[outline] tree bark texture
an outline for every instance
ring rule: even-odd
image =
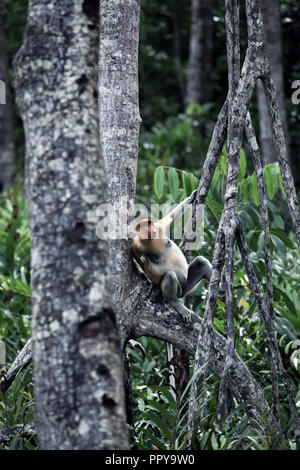
[[[187,77],[186,96],[186,106],[193,104],[202,104],[208,101],[210,89],[210,77],[212,62],[212,43],[213,21],[212,14],[213,0],[192,0],[191,18],[190,39]]]
[[[279,0],[263,0],[261,4],[268,58],[269,58],[271,71],[277,93],[279,107],[281,115],[287,147],[289,150],[289,138],[287,118],[285,108],[284,83],[282,59],[281,29],[280,12],[280,4]],[[260,137],[262,149],[263,162],[264,166],[268,164],[276,161],[276,150],[273,141],[271,127],[271,123],[266,99],[262,83],[258,80],[257,85],[257,94],[259,115],[260,131]]]
[[[114,2],[110,0],[101,0],[100,33],[99,104],[101,145],[107,173],[108,193],[108,203],[117,208],[122,198],[126,198],[126,208],[133,206],[135,199],[137,160],[139,141],[140,116],[139,112],[138,71],[139,16],[140,10],[139,0],[125,0],[121,2]],[[123,335],[130,327],[126,318],[122,314],[124,301],[129,292],[132,272],[132,265],[131,240],[119,238],[110,242],[110,254],[113,288],[114,304]]]
[[[4,9],[2,0],[0,0],[0,78],[5,84],[5,104],[0,104],[0,190],[8,188],[13,183],[15,172],[15,150],[13,132],[12,107],[9,80],[8,65],[6,51],[5,25],[4,20]]]
[[[15,58],[15,82],[18,103],[24,123],[26,139],[26,187],[32,236],[32,329],[35,395],[35,423],[40,449],[128,449],[119,337],[111,300],[108,243],[96,236],[95,216],[97,205],[106,202],[105,172],[99,142],[99,127],[97,94],[98,34],[98,3],[87,0],[31,0],[23,44]]]

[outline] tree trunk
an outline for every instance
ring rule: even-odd
[[[287,119],[285,108],[284,85],[282,58],[281,30],[280,11],[280,4],[279,0],[264,0],[261,4],[264,26],[265,37],[272,76],[276,87],[279,107],[283,124],[284,132],[288,150],[289,147],[289,137]],[[271,127],[271,123],[266,99],[262,83],[258,80],[257,87],[257,95],[259,115],[260,131],[260,137],[262,148],[262,153],[264,166],[276,161],[276,150],[273,141]]]
[[[210,79],[212,55],[212,39],[213,23],[212,14],[213,0],[193,0],[192,2],[189,55],[187,78],[186,97],[186,106],[193,104],[203,104],[209,100],[210,86]]]
[[[12,106],[11,99],[9,81],[8,65],[6,51],[6,45],[4,23],[4,10],[2,0],[0,0],[0,79],[5,83],[5,104],[0,104],[0,191],[7,188],[13,183],[15,171],[15,151],[13,135]]]
[[[15,81],[18,103],[24,123],[26,139],[26,187],[32,235],[32,267],[33,309],[32,330],[35,392],[35,424],[41,449],[128,449],[118,330],[111,302],[108,244],[96,236],[95,212],[98,206],[106,201],[104,167],[99,142],[97,90],[98,38],[98,3],[87,0],[31,0],[23,44],[15,59]]]
[[[100,26],[101,30],[99,82],[100,83],[99,102],[101,128],[100,130],[102,151],[106,166],[108,187],[108,200],[112,208],[119,208],[118,219],[120,231],[116,239],[110,239],[110,252],[111,268],[113,276],[113,289],[114,305],[121,328],[121,338],[126,337],[130,326],[127,316],[123,317],[124,303],[128,296],[131,288],[132,266],[131,241],[127,238],[127,233],[123,234],[122,229],[127,227],[128,220],[122,218],[122,213],[126,215],[128,208],[133,206],[135,199],[137,160],[139,141],[140,115],[139,110],[138,69],[139,19],[140,8],[139,0],[124,0],[120,2],[112,2],[108,0],[100,0],[101,10]],[[118,205],[124,201],[124,207]]]

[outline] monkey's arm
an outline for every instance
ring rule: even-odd
[[[185,208],[186,204],[191,204],[193,203],[196,196],[197,190],[194,190],[193,193],[179,204],[162,219],[156,222],[155,224],[156,226],[164,229],[168,228],[171,224],[181,216],[183,215]]]
[[[143,253],[138,247],[136,242],[134,239],[132,243],[133,254],[135,259],[138,260],[142,257]]]
[[[139,249],[136,245],[134,241],[132,245],[134,257],[138,265],[152,282],[153,284],[158,285],[160,284],[162,278],[161,274],[158,274],[155,269],[152,265],[148,260],[146,255],[142,252]]]

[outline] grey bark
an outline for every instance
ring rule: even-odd
[[[193,104],[202,104],[208,101],[210,89],[210,78],[212,62],[212,37],[213,27],[212,8],[213,4],[212,0],[192,0],[192,1],[189,54],[187,75],[186,98],[186,106]]]
[[[12,106],[10,88],[6,47],[5,29],[4,16],[5,14],[2,0],[0,0],[0,78],[5,84],[5,104],[0,104],[0,189],[6,189],[13,183],[15,172],[15,150],[13,134],[13,129]]]
[[[284,83],[282,57],[281,31],[280,10],[280,4],[279,0],[263,0],[261,4],[267,50],[272,75],[276,88],[280,112],[284,130],[285,137],[287,145],[287,150],[289,147],[289,137],[287,119],[285,108]],[[260,131],[260,137],[262,149],[263,162],[264,166],[268,164],[276,161],[276,150],[273,142],[270,118],[266,99],[262,83],[258,80],[257,87],[257,91]]]
[[[98,4],[85,0],[31,0],[23,44],[14,60],[17,100],[24,123],[26,139],[26,187],[32,236],[32,330],[35,396],[35,423],[40,449],[128,449],[119,338],[115,317],[111,301],[108,244],[96,236],[95,212],[99,204],[106,202],[105,173],[99,142],[97,90],[98,38]]]
[[[109,0],[101,0],[100,32],[99,93],[100,137],[106,170],[108,187],[108,201],[111,206],[116,208],[123,197],[126,201],[125,210],[134,205],[139,139],[140,117],[139,110],[138,67],[139,22],[140,6],[139,0],[125,0],[121,2],[113,2]],[[125,386],[127,414],[127,420],[131,421],[131,408],[132,396],[130,382],[130,371],[125,351],[128,329],[130,325],[123,309],[125,300],[129,293],[132,267],[132,256],[130,248],[131,242],[123,239],[121,234],[118,239],[110,240],[110,264],[112,275],[112,292],[114,307],[121,332],[121,339],[123,355],[123,370]],[[124,222],[120,211],[118,220],[126,226],[129,221]]]
[[[109,0],[101,0],[100,35],[99,104],[101,145],[106,168],[108,187],[108,203],[117,208],[122,196],[127,199],[126,209],[132,207],[135,200],[137,161],[139,140],[140,116],[139,112],[138,71],[139,12],[139,0],[125,0],[121,2],[113,2]],[[130,290],[132,267],[131,240],[119,238],[110,242],[110,254],[112,277],[112,287],[115,309],[121,328],[122,333],[128,331],[128,320],[122,315],[124,302]]]

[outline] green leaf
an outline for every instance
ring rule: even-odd
[[[270,199],[272,200],[278,188],[278,177],[276,173],[276,169],[273,164],[270,164],[265,167],[263,172],[264,174],[264,179],[266,186],[267,192]]]
[[[170,427],[173,428],[175,422],[174,417],[166,408],[166,404],[164,405],[154,400],[150,400],[149,403],[150,407],[151,407],[156,411],[158,411],[161,416],[164,416]]]
[[[177,203],[177,204],[181,202],[184,198],[184,191],[181,187],[178,191],[177,195],[175,199],[175,203]]]
[[[170,168],[168,171],[168,180],[170,191],[174,201],[176,200],[179,190],[179,179],[178,174],[175,168]]]
[[[275,228],[271,228],[270,230],[270,234],[272,234],[281,239],[284,244],[289,248],[293,249],[294,247],[294,245],[291,239],[289,239],[285,232],[283,230]]]
[[[149,429],[145,428],[143,431],[148,438],[149,440],[149,444],[150,446],[153,444],[161,450],[166,450],[166,445],[162,442],[155,436],[154,435]]]
[[[198,188],[199,183],[199,179],[192,174],[190,174],[190,180],[191,188],[191,192],[192,192],[196,189]]]
[[[201,115],[203,111],[203,109],[201,105],[197,104],[190,104],[187,108],[186,112],[187,116],[192,116],[194,114]]]
[[[224,144],[220,158],[220,166],[223,174],[226,175],[227,175],[227,152],[226,147]]]
[[[10,292],[16,293],[22,295],[26,297],[31,298],[31,290],[30,286],[29,286],[21,281],[22,280],[11,278],[13,277],[5,276],[1,276],[0,274],[0,290],[4,290]]]
[[[173,409],[172,410],[176,412],[178,409],[177,403],[176,402],[173,396],[169,390],[168,387],[164,386],[160,387],[159,388],[160,392],[161,391],[168,401],[169,406]]]
[[[241,194],[243,195],[247,204],[249,204],[250,200],[250,185],[249,183],[250,179],[249,177],[247,178],[241,182],[240,187]]]
[[[211,443],[213,450],[218,450],[219,448],[217,440],[214,431],[211,436]]]
[[[144,400],[140,397],[136,400],[139,410],[143,412],[144,412],[145,408],[145,404]]]
[[[297,311],[293,302],[289,297],[283,290],[279,288],[274,286],[273,289],[274,289],[274,293],[276,293],[276,296],[280,295],[284,301],[286,305],[292,314],[296,317],[297,317]]]
[[[165,176],[164,167],[160,166],[156,168],[154,175],[154,186],[155,192],[159,200],[162,197],[164,188]]]
[[[258,190],[256,174],[254,173],[252,176],[251,187],[252,185],[252,197],[254,202],[258,207],[260,203],[259,200]]]
[[[245,176],[247,167],[247,162],[245,153],[243,149],[241,147],[240,151],[239,168],[239,173],[242,178]]]
[[[151,412],[148,416],[148,419],[152,421],[158,428],[168,441],[171,441],[172,439],[172,429],[169,428],[168,424],[163,422],[157,415],[153,413],[152,415]]]
[[[254,207],[249,205],[247,208],[247,210],[253,222],[255,227],[260,227],[261,225],[261,220],[259,211],[257,211]]]
[[[286,247],[282,240],[276,235],[275,235],[272,233],[270,233],[270,238],[273,243],[276,250],[282,260],[284,260],[286,257],[286,251],[287,253]]]
[[[208,196],[206,200],[206,204],[207,208],[212,212],[218,223],[220,220],[223,208],[222,207],[220,204],[211,198],[209,197]]]
[[[275,225],[275,227],[283,230],[285,229],[285,225],[283,220],[280,214],[279,213],[275,213],[274,216],[273,225]]]
[[[190,174],[184,171],[182,173],[182,181],[184,190],[184,194],[186,198],[187,197],[192,193],[192,189],[190,176],[191,176]]]

